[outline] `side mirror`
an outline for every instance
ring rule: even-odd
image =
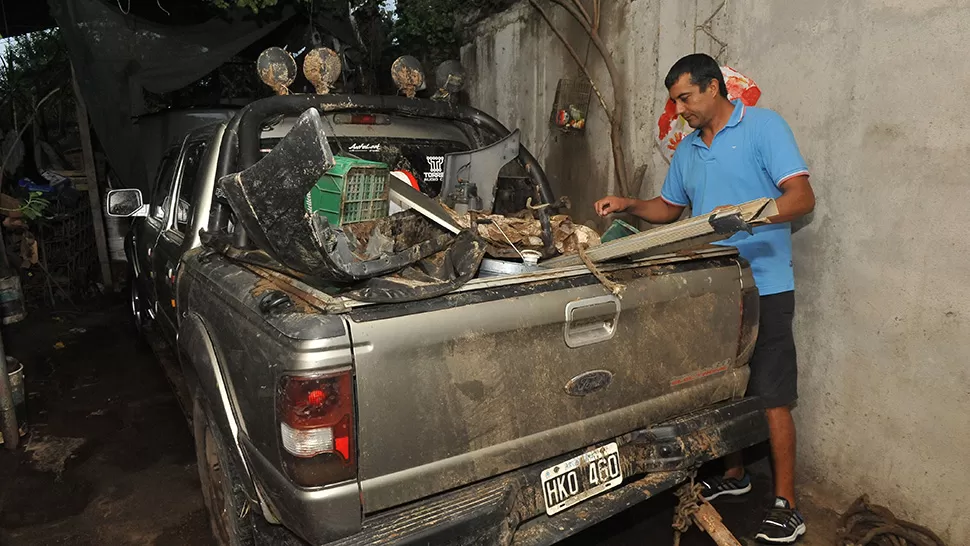
[[[144,217],[148,216],[149,206],[143,203],[143,199],[140,190],[136,189],[121,189],[109,191],[106,198],[106,208],[108,216],[113,217]]]

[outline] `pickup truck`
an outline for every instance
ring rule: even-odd
[[[329,146],[397,167],[408,166],[429,195],[439,191],[441,155],[482,147],[510,133],[487,114],[464,106],[400,97],[292,95],[262,99],[243,108],[229,121],[193,130],[163,155],[149,204],[133,189],[113,191],[106,200],[109,214],[135,218],[126,247],[132,269],[131,302],[135,323],[166,340],[178,356],[178,382],[194,431],[202,486],[215,537],[221,544],[542,545],[556,542],[688,479],[700,464],[765,440],[768,434],[761,403],[744,397],[758,322],[758,292],[749,266],[732,247],[710,247],[599,265],[602,274],[626,287],[618,298],[583,265],[477,278],[449,293],[420,301],[365,303],[342,296],[342,289],[236,259],[253,244],[220,194],[218,180],[252,166],[283,137],[303,110],[315,107],[327,125]],[[543,202],[553,198],[541,167],[523,146],[514,166]],[[205,244],[207,234],[233,232],[233,243],[227,247]]]

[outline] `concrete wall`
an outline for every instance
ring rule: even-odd
[[[795,413],[799,429],[800,479],[838,488],[851,496],[864,492],[903,515],[933,527],[952,544],[970,544],[970,522],[961,503],[970,487],[970,343],[970,254],[967,250],[970,156],[970,113],[965,96],[970,83],[965,36],[970,24],[970,1],[891,0],[790,2],[783,0],[729,0],[712,21],[712,33],[728,45],[719,58],[755,79],[764,92],[760,106],[772,107],[789,121],[810,167],[818,199],[817,210],[794,235],[798,307],[796,320],[801,396]],[[472,75],[471,103],[520,128],[561,191],[573,197],[578,218],[592,221],[591,201],[612,189],[612,168],[606,119],[595,102],[585,135],[565,136],[550,130],[549,116],[558,77],[576,74],[576,66],[527,2],[484,23],[462,56]],[[698,50],[716,54],[721,47],[696,29],[721,2],[673,0],[604,1],[603,34],[620,65],[630,97],[624,121],[630,168],[643,167],[642,197],[656,195],[667,167],[654,148],[656,121],[664,100],[663,75],[678,56]],[[587,40],[559,7],[543,3],[584,56]],[[593,47],[588,56],[609,100],[605,70]]]

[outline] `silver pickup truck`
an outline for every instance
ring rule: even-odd
[[[242,109],[231,121],[195,130],[164,155],[149,205],[135,189],[113,192],[108,198],[109,213],[136,217],[126,248],[133,268],[132,309],[137,323],[164,337],[179,355],[178,387],[192,418],[203,490],[216,538],[223,544],[456,544],[542,545],[554,543],[689,478],[699,464],[764,440],[768,434],[759,400],[743,397],[758,324],[758,293],[748,264],[730,247],[711,247],[601,265],[602,273],[627,289],[617,298],[583,265],[476,279],[445,295],[412,302],[364,303],[343,297],[341,287],[312,282],[237,258],[253,246],[218,190],[218,180],[255,164],[310,106],[328,123],[330,146],[411,168],[425,191],[434,194],[442,155],[481,147],[509,134],[503,126],[480,111],[416,98],[311,95],[266,98]],[[516,163],[523,177],[547,203],[552,197],[541,168],[523,147]],[[203,244],[208,233],[234,233],[230,245]]]

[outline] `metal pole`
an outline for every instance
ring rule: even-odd
[[[2,420],[2,429],[5,447],[11,450],[16,449],[19,442],[19,430],[16,418],[14,403],[6,365],[6,357],[2,339],[0,334],[0,420]],[[3,230],[0,227],[0,275],[7,275],[9,271],[9,265],[6,254]]]
[[[77,115],[84,166],[85,177],[87,184],[98,256],[101,267],[103,283],[106,291],[113,291],[110,261],[106,242],[101,200],[99,194],[99,187],[90,132],[89,120],[86,106],[79,87],[72,63],[72,81],[76,99]]]
[[[17,448],[19,441],[19,430],[16,418],[11,386],[10,387],[6,363],[6,358],[1,335],[0,337],[0,416],[3,422],[3,437],[5,447],[9,450],[13,450]]]

